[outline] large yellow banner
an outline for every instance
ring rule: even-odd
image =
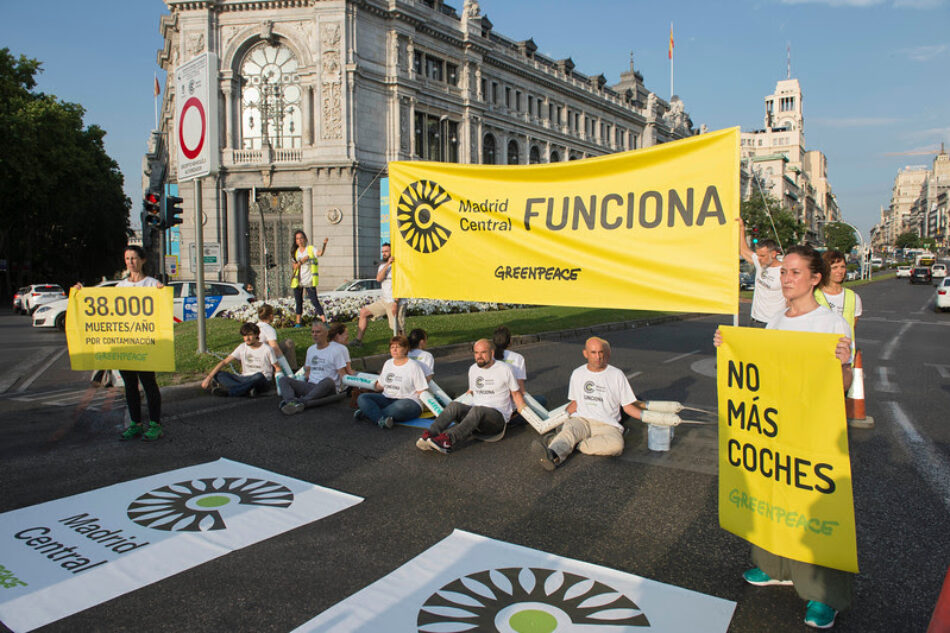
[[[403,297],[721,313],[735,313],[738,305],[738,233],[735,221],[739,213],[739,129],[734,128],[644,149],[584,160],[532,166],[493,166],[422,162],[390,162],[390,200],[395,209],[390,235],[394,259],[394,296]]]
[[[121,287],[71,289],[65,326],[72,370],[113,369],[148,371],[175,371],[173,317],[173,293],[171,288]]]
[[[724,343],[718,348],[719,448],[719,523],[725,529],[779,556],[851,572],[858,572],[851,475],[841,367],[833,352],[840,335],[721,327]]]

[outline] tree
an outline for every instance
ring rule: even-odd
[[[899,235],[895,241],[895,247],[904,249],[909,248],[918,248],[921,246],[919,237],[915,232],[909,231]]]
[[[854,228],[845,223],[839,222],[832,222],[826,224],[824,228],[825,240],[825,245],[830,249],[839,251],[844,254],[848,254],[858,243]]]
[[[6,47],[0,50],[0,257],[7,260],[6,290],[38,281],[68,284],[112,273],[120,267],[121,251],[128,238],[130,200],[123,193],[123,177],[116,162],[106,154],[103,141],[106,132],[97,126],[83,127],[83,106],[58,100],[53,96],[34,91],[37,75],[42,69],[39,61],[22,56],[15,58]]]
[[[740,209],[740,214],[746,227],[746,236],[752,236],[757,228],[760,239],[772,238],[777,240],[783,249],[800,242],[806,234],[805,226],[794,215],[782,209],[778,201],[768,195],[757,192],[752,194],[749,200],[741,202]]]

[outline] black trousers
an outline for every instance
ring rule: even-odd
[[[139,391],[140,382],[146,394],[149,416],[149,421],[159,423],[161,416],[161,394],[156,382],[155,372],[146,371],[119,370],[125,385],[125,395],[130,417],[133,423],[141,423],[141,403]]]

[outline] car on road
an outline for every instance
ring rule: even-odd
[[[206,318],[211,318],[217,316],[223,312],[232,310],[255,302],[257,298],[249,291],[249,287],[243,284],[227,282],[212,281],[205,283],[204,293],[205,311]],[[197,319],[197,282],[187,280],[185,281],[173,281],[168,284],[173,290],[173,312],[175,323]]]
[[[898,266],[896,273],[896,278],[910,278],[912,269],[911,266]]]
[[[739,286],[740,290],[754,290],[755,287],[753,275],[747,272],[741,272],[739,276]]]
[[[930,284],[932,281],[932,275],[929,267],[923,266],[918,266],[913,268],[909,281],[911,284],[922,283]]]
[[[28,287],[28,289],[22,296],[21,301],[24,313],[28,313],[32,314],[39,306],[66,298],[66,294],[61,286],[54,284],[35,284]]]
[[[344,282],[332,291],[324,292],[319,295],[321,299],[367,298],[374,301],[382,296],[381,283],[375,279],[370,278],[366,279],[357,279]]]
[[[16,314],[25,314],[26,312],[23,301],[27,292],[28,292],[31,286],[25,286],[18,289],[13,296],[13,309]]]
[[[939,263],[936,263],[931,266],[931,275],[934,280],[938,279],[942,279],[947,277],[947,265]]]
[[[68,298],[62,298],[58,300],[41,306],[34,311],[32,325],[35,328],[57,328],[64,331],[65,325],[66,313],[68,305]],[[95,287],[103,287],[114,286],[119,283],[118,280],[103,281]]]
[[[935,294],[934,309],[938,312],[942,312],[950,309],[950,278],[944,278],[938,283]]]

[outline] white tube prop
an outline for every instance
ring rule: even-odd
[[[423,404],[433,413],[437,416],[441,414],[443,410],[442,406],[433,394],[428,390],[424,390],[419,397]]]
[[[375,391],[375,385],[378,379],[378,375],[360,372],[354,375],[345,375],[342,381],[344,385],[363,389]]]
[[[474,402],[473,395],[469,392],[465,392],[456,398],[454,401],[463,404],[471,406]]]
[[[550,417],[550,413],[532,396],[526,392],[523,395],[525,403],[542,419]]]
[[[439,402],[442,406],[447,406],[452,400],[436,382],[433,380],[429,382],[429,390],[435,397]]]
[[[647,410],[642,412],[641,417],[642,422],[652,425],[661,426],[676,426],[682,423],[682,421],[676,413],[653,411],[654,410]]]
[[[645,403],[645,408],[649,411],[664,413],[669,413],[676,414],[683,410],[683,405],[676,401],[649,401]]]
[[[277,359],[277,363],[281,368],[284,375],[289,377],[295,375],[291,368],[287,360],[283,355],[281,357]]]
[[[552,417],[548,417],[544,419],[540,418],[530,407],[526,406],[519,413],[525,420],[530,425],[540,434],[544,434],[564,423],[569,417],[567,413],[563,412],[557,416]]]
[[[563,414],[567,415],[566,410],[570,403],[570,401],[554,409],[549,412],[548,417],[557,417]]]

